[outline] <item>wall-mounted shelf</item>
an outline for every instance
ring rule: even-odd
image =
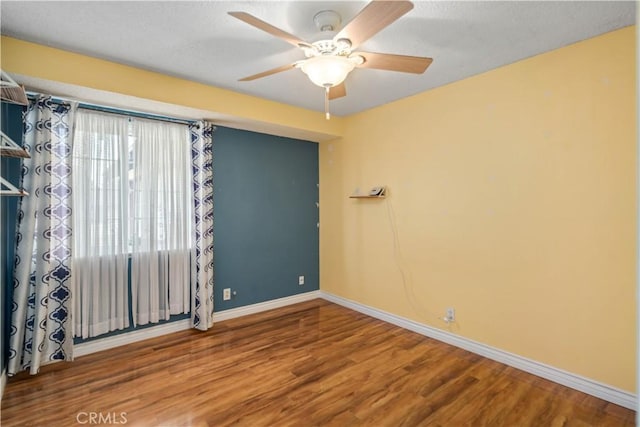
[[[357,188],[354,195],[353,193],[349,198],[360,199],[381,199],[385,198],[386,194],[386,186],[379,186],[377,187],[373,187],[368,194],[360,194]]]
[[[24,87],[15,82],[6,72],[0,70],[0,97],[2,101],[13,103],[26,106],[28,105],[28,101]]]
[[[353,195],[349,196],[349,198],[360,199],[381,199],[385,198],[385,197],[384,193],[383,195],[374,196],[366,195]]]

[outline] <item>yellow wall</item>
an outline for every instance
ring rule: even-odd
[[[629,27],[349,117],[342,141],[321,144],[321,289],[426,324],[447,329],[441,318],[448,306],[456,308],[457,322],[449,330],[465,337],[629,391],[635,391],[636,132],[635,27]],[[347,197],[357,186],[364,190],[383,183],[389,187],[386,200],[354,200]],[[398,240],[394,251],[394,232]]]

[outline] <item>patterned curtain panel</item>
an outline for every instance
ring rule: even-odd
[[[193,327],[200,330],[206,330],[213,325],[213,313],[214,309],[213,298],[213,169],[213,156],[212,151],[214,126],[209,123],[202,121],[190,126],[192,146],[193,197],[194,217],[194,247],[191,259],[191,316]]]
[[[55,103],[48,97],[41,97],[30,103],[24,115],[25,130],[24,137],[25,147],[32,157],[23,161],[22,185],[30,195],[21,198],[18,215],[16,257],[14,271],[14,288],[8,369],[10,375],[26,369],[35,375],[41,365],[60,360],[72,360],[71,285],[71,192],[72,116],[76,106]]]

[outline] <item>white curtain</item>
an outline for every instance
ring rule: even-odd
[[[128,264],[129,243],[128,238],[128,163],[129,155],[128,148],[129,128],[128,117],[79,109],[76,117],[73,156],[74,219],[73,224],[73,272],[74,318],[75,336],[92,337],[111,331],[129,327]]]
[[[132,183],[131,218],[132,251],[131,272],[132,301],[134,314],[134,324],[141,325],[169,319],[170,314],[188,313],[190,309],[190,298],[189,294],[192,209],[190,142],[189,129],[186,125],[137,119],[133,123],[133,161],[135,176]]]

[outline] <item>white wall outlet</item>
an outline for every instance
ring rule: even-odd
[[[446,312],[444,320],[448,323],[456,321],[455,320],[455,309],[452,307],[448,307],[447,309],[446,307]]]
[[[231,298],[231,289],[229,288],[224,288],[223,291],[223,300],[230,300]]]
[[[298,283],[300,286],[304,285],[305,278],[302,274],[298,279]]]

